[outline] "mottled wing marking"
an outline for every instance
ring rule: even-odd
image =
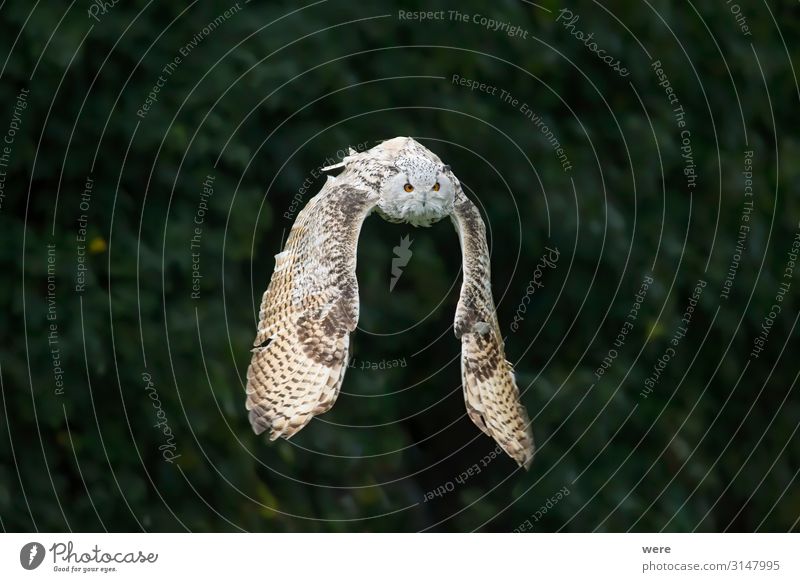
[[[452,218],[461,242],[464,277],[455,319],[455,333],[462,341],[462,378],[467,411],[474,423],[497,442],[519,464],[527,469],[534,455],[534,444],[530,424],[524,407],[520,402],[512,365],[505,359],[504,346],[495,311],[490,282],[490,265],[485,226],[475,205],[467,198],[459,186]]]
[[[275,270],[261,301],[258,329],[247,374],[247,407],[251,424],[257,435],[268,430],[271,441],[281,436],[287,439],[304,427],[313,417],[329,410],[336,400],[347,366],[350,334],[356,327],[359,311],[356,271],[357,242],[362,223],[377,201],[377,195],[367,188],[356,187],[340,178],[330,178],[319,194],[313,198],[299,214],[291,230],[283,251],[276,256]]]

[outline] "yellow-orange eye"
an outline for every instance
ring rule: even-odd
[[[404,190],[407,192],[411,192],[415,189],[414,188],[410,183],[406,183],[404,186]]]
[[[433,191],[439,191],[440,189],[440,185],[437,181],[432,187]]]

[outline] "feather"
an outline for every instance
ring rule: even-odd
[[[358,318],[358,288],[355,274],[357,238],[364,219],[378,197],[366,190],[328,182],[299,214],[282,252],[276,255],[276,265],[269,285],[262,298],[257,332],[251,362],[247,372],[246,405],[253,430],[258,434],[268,432],[271,440],[281,437],[290,438],[315,416],[329,410],[337,398],[348,360],[350,333],[355,329]]]
[[[449,215],[455,225],[462,248],[464,278],[455,319],[455,333],[462,343],[462,378],[467,412],[472,421],[523,467],[528,468],[534,453],[533,438],[525,410],[520,401],[512,367],[506,360],[491,292],[489,257],[484,224],[474,204],[467,199],[453,173],[435,154],[411,138],[398,136],[362,153],[352,151],[340,162],[321,170],[344,169],[336,178],[329,176],[320,192],[301,211],[291,229],[283,251],[276,255],[272,278],[260,304],[258,328],[247,373],[246,404],[252,428],[258,435],[266,431],[271,439],[290,438],[310,422],[313,417],[329,410],[336,401],[349,362],[351,334],[358,323],[359,301],[356,274],[357,241],[364,219],[375,209],[385,220],[427,226]]]
[[[465,402],[469,417],[485,433],[494,439],[506,453],[527,470],[534,456],[534,442],[527,414],[520,401],[512,366],[505,358],[504,345],[498,324],[491,292],[490,275],[490,262],[484,224],[477,209],[458,187],[452,218],[461,242],[464,277],[454,325],[456,336],[462,340],[461,368]]]

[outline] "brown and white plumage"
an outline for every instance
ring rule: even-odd
[[[484,224],[474,204],[465,196],[456,177],[435,154],[411,138],[393,138],[363,153],[353,153],[331,169],[344,168],[338,177],[329,177],[323,189],[300,211],[282,252],[276,256],[276,266],[269,286],[263,296],[251,363],[247,373],[247,409],[255,433],[269,432],[270,438],[290,438],[316,415],[324,413],[335,403],[347,366],[350,334],[358,322],[359,307],[356,261],[358,235],[364,220],[374,209],[386,220],[411,223],[416,226],[427,226],[449,215],[458,232],[462,250],[464,278],[455,320],[455,335],[462,340],[462,378],[469,417],[521,465],[527,468],[533,456],[534,446],[525,408],[521,405],[511,364],[505,360],[504,347],[491,294],[489,257]]]
[[[269,429],[271,440],[282,436],[289,438],[309,422],[313,416],[327,411],[336,400],[347,365],[350,333],[356,328],[359,308],[355,263],[357,238],[364,219],[377,200],[377,196],[365,190],[329,181],[300,213],[291,230],[283,252],[277,255],[272,280],[262,299],[259,325],[247,378],[247,406],[251,423],[257,434]]]
[[[512,365],[505,359],[504,344],[497,319],[491,291],[489,255],[484,224],[477,209],[459,188],[451,218],[459,234],[461,244],[464,276],[454,326],[456,336],[462,340],[461,368],[465,400],[468,413],[474,423],[497,442],[505,452],[527,469],[533,457],[534,446],[530,425],[525,409],[520,402]]]

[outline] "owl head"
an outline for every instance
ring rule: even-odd
[[[428,226],[452,213],[455,196],[455,187],[449,166],[443,164],[437,156],[410,138],[403,138],[409,141],[397,153],[379,189],[380,200],[377,205],[378,210],[387,220],[407,222],[415,226]]]

